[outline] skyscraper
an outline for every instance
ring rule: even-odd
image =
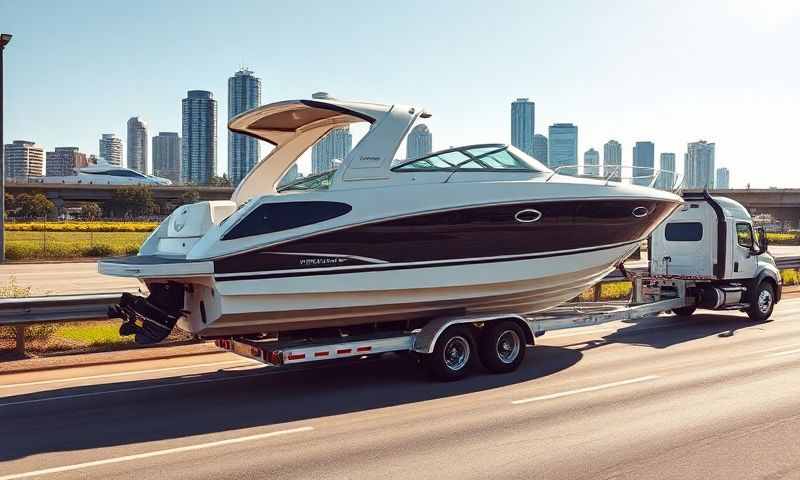
[[[604,175],[609,176],[613,180],[618,181],[621,179],[622,151],[621,145],[618,141],[611,139],[604,146],[604,155],[603,159],[604,171]]]
[[[535,113],[535,103],[526,98],[519,98],[511,104],[511,144],[529,155],[534,156],[534,152],[533,147],[534,143]]]
[[[654,169],[654,143],[647,141],[636,142],[633,148],[633,156],[632,160],[633,166],[633,183],[637,185],[648,185],[652,180]]]
[[[101,138],[99,141],[99,156],[105,159],[106,162],[113,165],[122,166],[122,140],[112,133],[108,134],[102,134]]]
[[[316,174],[328,171],[334,168],[334,160],[343,161],[352,148],[352,136],[349,131],[349,126],[333,129],[324,137],[312,147],[312,174]]]
[[[69,176],[73,175],[75,169],[88,166],[88,158],[86,154],[79,152],[78,147],[57,147],[52,151],[46,153],[46,176]]]
[[[557,123],[549,127],[548,144],[548,154],[549,166],[554,169],[566,165],[576,166],[578,162],[577,146],[578,142],[578,127],[569,123]],[[560,170],[560,173],[572,175],[577,174],[577,168],[567,168]]]
[[[544,165],[548,166],[548,139],[546,136],[539,134],[535,134],[533,140],[533,157]]]
[[[259,106],[261,102],[261,80],[253,75],[253,72],[243,68],[228,79],[228,119]],[[259,160],[259,145],[256,139],[245,135],[228,132],[228,174],[234,187],[240,182]]]
[[[148,141],[147,124],[138,117],[131,117],[127,123],[127,167],[143,173],[147,173],[148,161]]]
[[[658,179],[655,187],[666,190],[670,190],[674,187],[676,171],[676,154],[665,152],[660,154],[659,170],[660,170]]]
[[[289,184],[300,178],[301,176],[299,172],[298,166],[295,162],[295,164],[291,166],[278,183],[278,187],[284,186]]]
[[[182,147],[181,178],[183,182],[201,185],[207,184],[210,177],[215,175],[217,160],[217,103],[210,91],[196,90],[190,90],[182,101]]]
[[[728,168],[722,167],[717,169],[716,170],[716,176],[715,189],[730,189],[730,173]]]
[[[584,175],[598,177],[600,176],[600,165],[599,152],[592,148],[591,148],[584,153],[584,166],[583,171]]]
[[[689,143],[687,147],[687,152],[684,157],[685,163],[684,169],[685,183],[688,188],[714,188],[715,164],[715,144],[700,140],[701,141]]]
[[[407,137],[406,142],[406,159],[410,160],[419,158],[432,152],[432,135],[426,124],[419,124],[413,128]]]
[[[32,176],[42,176],[45,155],[43,147],[31,141],[20,140],[16,140],[4,146],[5,177],[9,178],[24,178]]]
[[[159,134],[152,137],[152,151],[153,173],[156,176],[167,178],[176,183],[180,182],[181,152],[181,138],[177,132],[159,132]]]

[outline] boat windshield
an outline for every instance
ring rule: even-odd
[[[280,193],[290,191],[313,191],[328,190],[330,186],[332,178],[336,171],[336,169],[332,169],[332,170],[300,179],[278,188],[276,192]]]
[[[424,171],[522,171],[533,172],[549,172],[550,170],[539,162],[513,147],[502,144],[481,144],[448,149],[440,151],[418,159],[410,160],[391,169],[400,172],[411,171],[415,172]]]

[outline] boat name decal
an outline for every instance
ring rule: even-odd
[[[378,156],[361,156],[360,159],[363,162],[372,162],[379,163],[382,159]]]
[[[301,258],[299,262],[300,265],[307,266],[311,265],[315,266],[320,265],[335,265],[344,263],[348,261],[348,258],[330,257],[318,257],[316,258]]]

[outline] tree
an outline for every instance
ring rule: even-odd
[[[231,186],[231,182],[226,173],[222,177],[213,175],[209,177],[208,181],[208,185],[210,186],[223,187],[227,187]]]
[[[100,206],[96,203],[86,203],[81,206],[80,216],[85,220],[94,220],[102,216],[102,210]]]
[[[5,193],[4,200],[5,198],[4,205],[4,217],[13,216],[13,212],[16,207],[15,200],[14,196],[9,193]]]
[[[106,203],[106,212],[107,216],[116,218],[133,217],[140,217],[150,215],[157,211],[158,207],[148,186],[131,186],[118,189],[113,192],[111,200]]]
[[[180,198],[180,204],[183,205],[195,203],[199,201],[199,191],[195,189],[191,189],[183,193]]]
[[[55,205],[41,193],[37,193],[32,195],[23,193],[17,196],[15,200],[15,206],[17,209],[17,216],[30,218],[35,217],[44,217],[49,213],[55,213]]]

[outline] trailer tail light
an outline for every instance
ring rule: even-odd
[[[298,354],[290,354],[287,356],[287,360],[293,361],[296,360],[300,360],[305,359],[305,354],[300,353]]]
[[[363,346],[357,348],[357,352],[361,353],[366,352],[368,352],[372,350],[372,347],[370,346]]]
[[[344,355],[353,353],[351,348],[345,348],[343,349],[338,349],[336,352],[337,355]]]
[[[318,358],[319,357],[325,357],[329,356],[330,352],[328,351],[319,351],[314,353],[314,356]]]

